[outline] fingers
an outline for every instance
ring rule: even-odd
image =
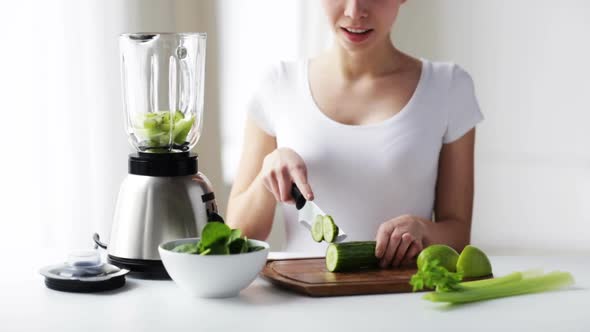
[[[383,268],[388,267],[391,263],[400,244],[402,239],[402,235],[399,228],[395,228],[389,237],[389,241],[384,255],[380,262],[380,266]]]
[[[407,251],[405,256],[401,264],[403,266],[411,266],[415,265],[416,256],[420,253],[422,249],[422,245],[416,240],[414,240],[411,244]]]
[[[376,245],[375,256],[378,258],[382,258],[386,251],[389,241],[389,237],[393,230],[393,226],[389,223],[384,223],[379,226],[376,238]]]
[[[412,235],[409,233],[404,233],[401,238],[401,241],[396,251],[395,255],[393,259],[392,266],[397,267],[398,267],[405,256],[407,252],[408,249],[412,243],[414,239]]]
[[[301,193],[306,200],[313,200],[314,196],[312,189],[307,180],[307,168],[302,158],[294,151],[288,148],[278,148],[264,158],[262,167],[263,181],[264,185],[273,195],[276,200],[280,202],[294,202],[291,192],[293,181],[297,186]]]
[[[263,182],[265,186],[273,195],[276,200],[280,202],[293,202],[293,199],[291,195],[291,190],[292,182],[295,182],[302,194],[306,199],[313,198],[313,194],[310,185],[300,181],[307,181],[303,175],[305,171],[299,170],[295,173],[291,173],[288,167],[284,166],[278,169],[274,169],[265,177]]]
[[[292,200],[291,193],[290,195],[291,187],[291,181],[289,173],[287,167],[282,167],[279,171],[277,175],[277,179],[279,192],[280,201],[286,202]]]
[[[273,195],[276,201],[280,201],[280,198],[278,184],[276,180],[276,177],[273,171],[266,177],[265,177],[263,182],[268,191],[270,191]]]
[[[307,170],[304,164],[300,163],[293,166],[290,170],[290,175],[293,180],[306,200],[313,200],[314,196],[311,187],[308,183],[307,178]]]

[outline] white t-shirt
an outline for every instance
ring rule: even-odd
[[[439,154],[443,144],[452,142],[461,137],[483,119],[476,99],[472,80],[468,73],[455,64],[429,61],[422,58],[422,70],[417,87],[409,101],[399,113],[379,123],[364,125],[348,125],[337,122],[325,115],[318,107],[311,95],[308,78],[308,61],[284,62],[273,67],[263,80],[248,106],[249,115],[261,129],[276,138],[278,147],[288,147],[297,152],[305,161],[308,171],[308,181],[314,193],[316,204],[333,217],[336,223],[343,228],[348,235],[348,240],[374,240],[379,224],[403,214],[407,214],[432,219]],[[281,203],[286,226],[287,240],[285,251],[307,252],[320,254],[325,252],[326,243],[317,243],[312,240],[310,232],[298,224],[296,207]]]

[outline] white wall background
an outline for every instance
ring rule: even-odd
[[[220,0],[184,1],[148,0],[65,0],[0,2],[0,26],[5,33],[0,48],[0,98],[4,127],[0,132],[6,151],[0,159],[0,246],[34,251],[43,248],[73,249],[90,246],[90,235],[97,230],[108,237],[113,208],[119,184],[126,173],[126,155],[129,150],[123,129],[120,95],[117,35],[129,31],[203,31],[209,34],[208,43],[204,133],[197,147],[201,169],[213,180],[223,211],[239,157],[245,102],[260,70],[272,61],[314,55],[330,41],[318,0]],[[548,1],[544,0],[409,0],[403,9],[393,39],[404,51],[431,59],[457,61],[473,75],[479,100],[486,119],[478,129],[476,189],[473,242],[493,253],[537,253],[564,251],[590,251],[590,138],[590,101],[587,96],[590,89],[590,2],[579,0]],[[279,222],[271,235],[272,246],[280,249],[283,227]]]
[[[401,49],[430,58],[458,62],[473,75],[480,104],[486,118],[478,129],[476,155],[476,190],[472,241],[491,251],[504,252],[590,251],[590,100],[588,96],[590,87],[590,2],[581,0],[553,1],[542,0],[496,1],[451,0],[443,1],[410,0],[405,7],[394,35]]]
[[[38,1],[0,2],[0,26],[6,33],[0,47],[0,71],[1,113],[12,125],[6,125],[0,134],[11,152],[3,156],[0,164],[2,204],[3,213],[0,225],[0,246],[15,247],[33,251],[42,248],[53,248],[64,251],[91,247],[91,235],[97,231],[108,241],[118,188],[127,171],[127,155],[130,150],[124,130],[120,82],[118,37],[120,33],[132,31],[198,31],[209,32],[207,55],[204,131],[197,148],[200,158],[199,167],[215,183],[223,183],[221,167],[218,95],[217,49],[214,1],[168,0],[64,0]],[[225,195],[219,195],[220,204],[225,205]],[[25,238],[28,246],[21,246]]]

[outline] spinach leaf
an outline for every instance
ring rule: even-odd
[[[242,237],[242,231],[238,229],[231,229],[231,232],[227,242],[229,246],[234,240],[239,239]]]
[[[176,247],[171,250],[174,252],[187,253],[191,254],[195,254],[199,252],[199,244],[198,242],[196,243],[188,243],[176,246]]]
[[[230,254],[237,254],[247,252],[248,248],[248,245],[246,240],[242,238],[236,238],[228,245],[229,247]]]
[[[230,254],[229,248],[228,247],[225,242],[217,242],[213,244],[206,250],[209,250],[208,255],[226,255]]]
[[[225,224],[218,222],[208,222],[203,229],[200,242],[201,247],[203,250],[208,248],[215,243],[219,242],[223,242],[225,243],[230,236],[232,232],[230,227]]]
[[[261,246],[253,246],[246,236],[243,236],[242,231],[238,229],[232,229],[225,224],[220,222],[208,222],[202,230],[201,238],[199,242],[183,244],[176,247],[171,251],[193,254],[206,255],[222,255],[246,253],[265,249]]]

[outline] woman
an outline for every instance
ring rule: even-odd
[[[249,105],[243,152],[238,173],[231,192],[227,214],[228,223],[253,238],[264,239],[270,234],[276,202],[280,202],[286,222],[287,239],[286,250],[323,253],[326,244],[313,242],[308,231],[297,224],[297,213],[290,195],[291,184],[295,183],[307,199],[312,199],[348,233],[348,240],[377,240],[376,253],[382,267],[410,264],[424,247],[434,243],[447,244],[460,251],[470,240],[473,193],[473,165],[475,126],[483,117],[478,106],[470,76],[457,65],[415,58],[401,52],[390,41],[390,33],[403,0],[323,0],[323,5],[336,41],[331,49],[313,59],[277,65],[266,77]]]

